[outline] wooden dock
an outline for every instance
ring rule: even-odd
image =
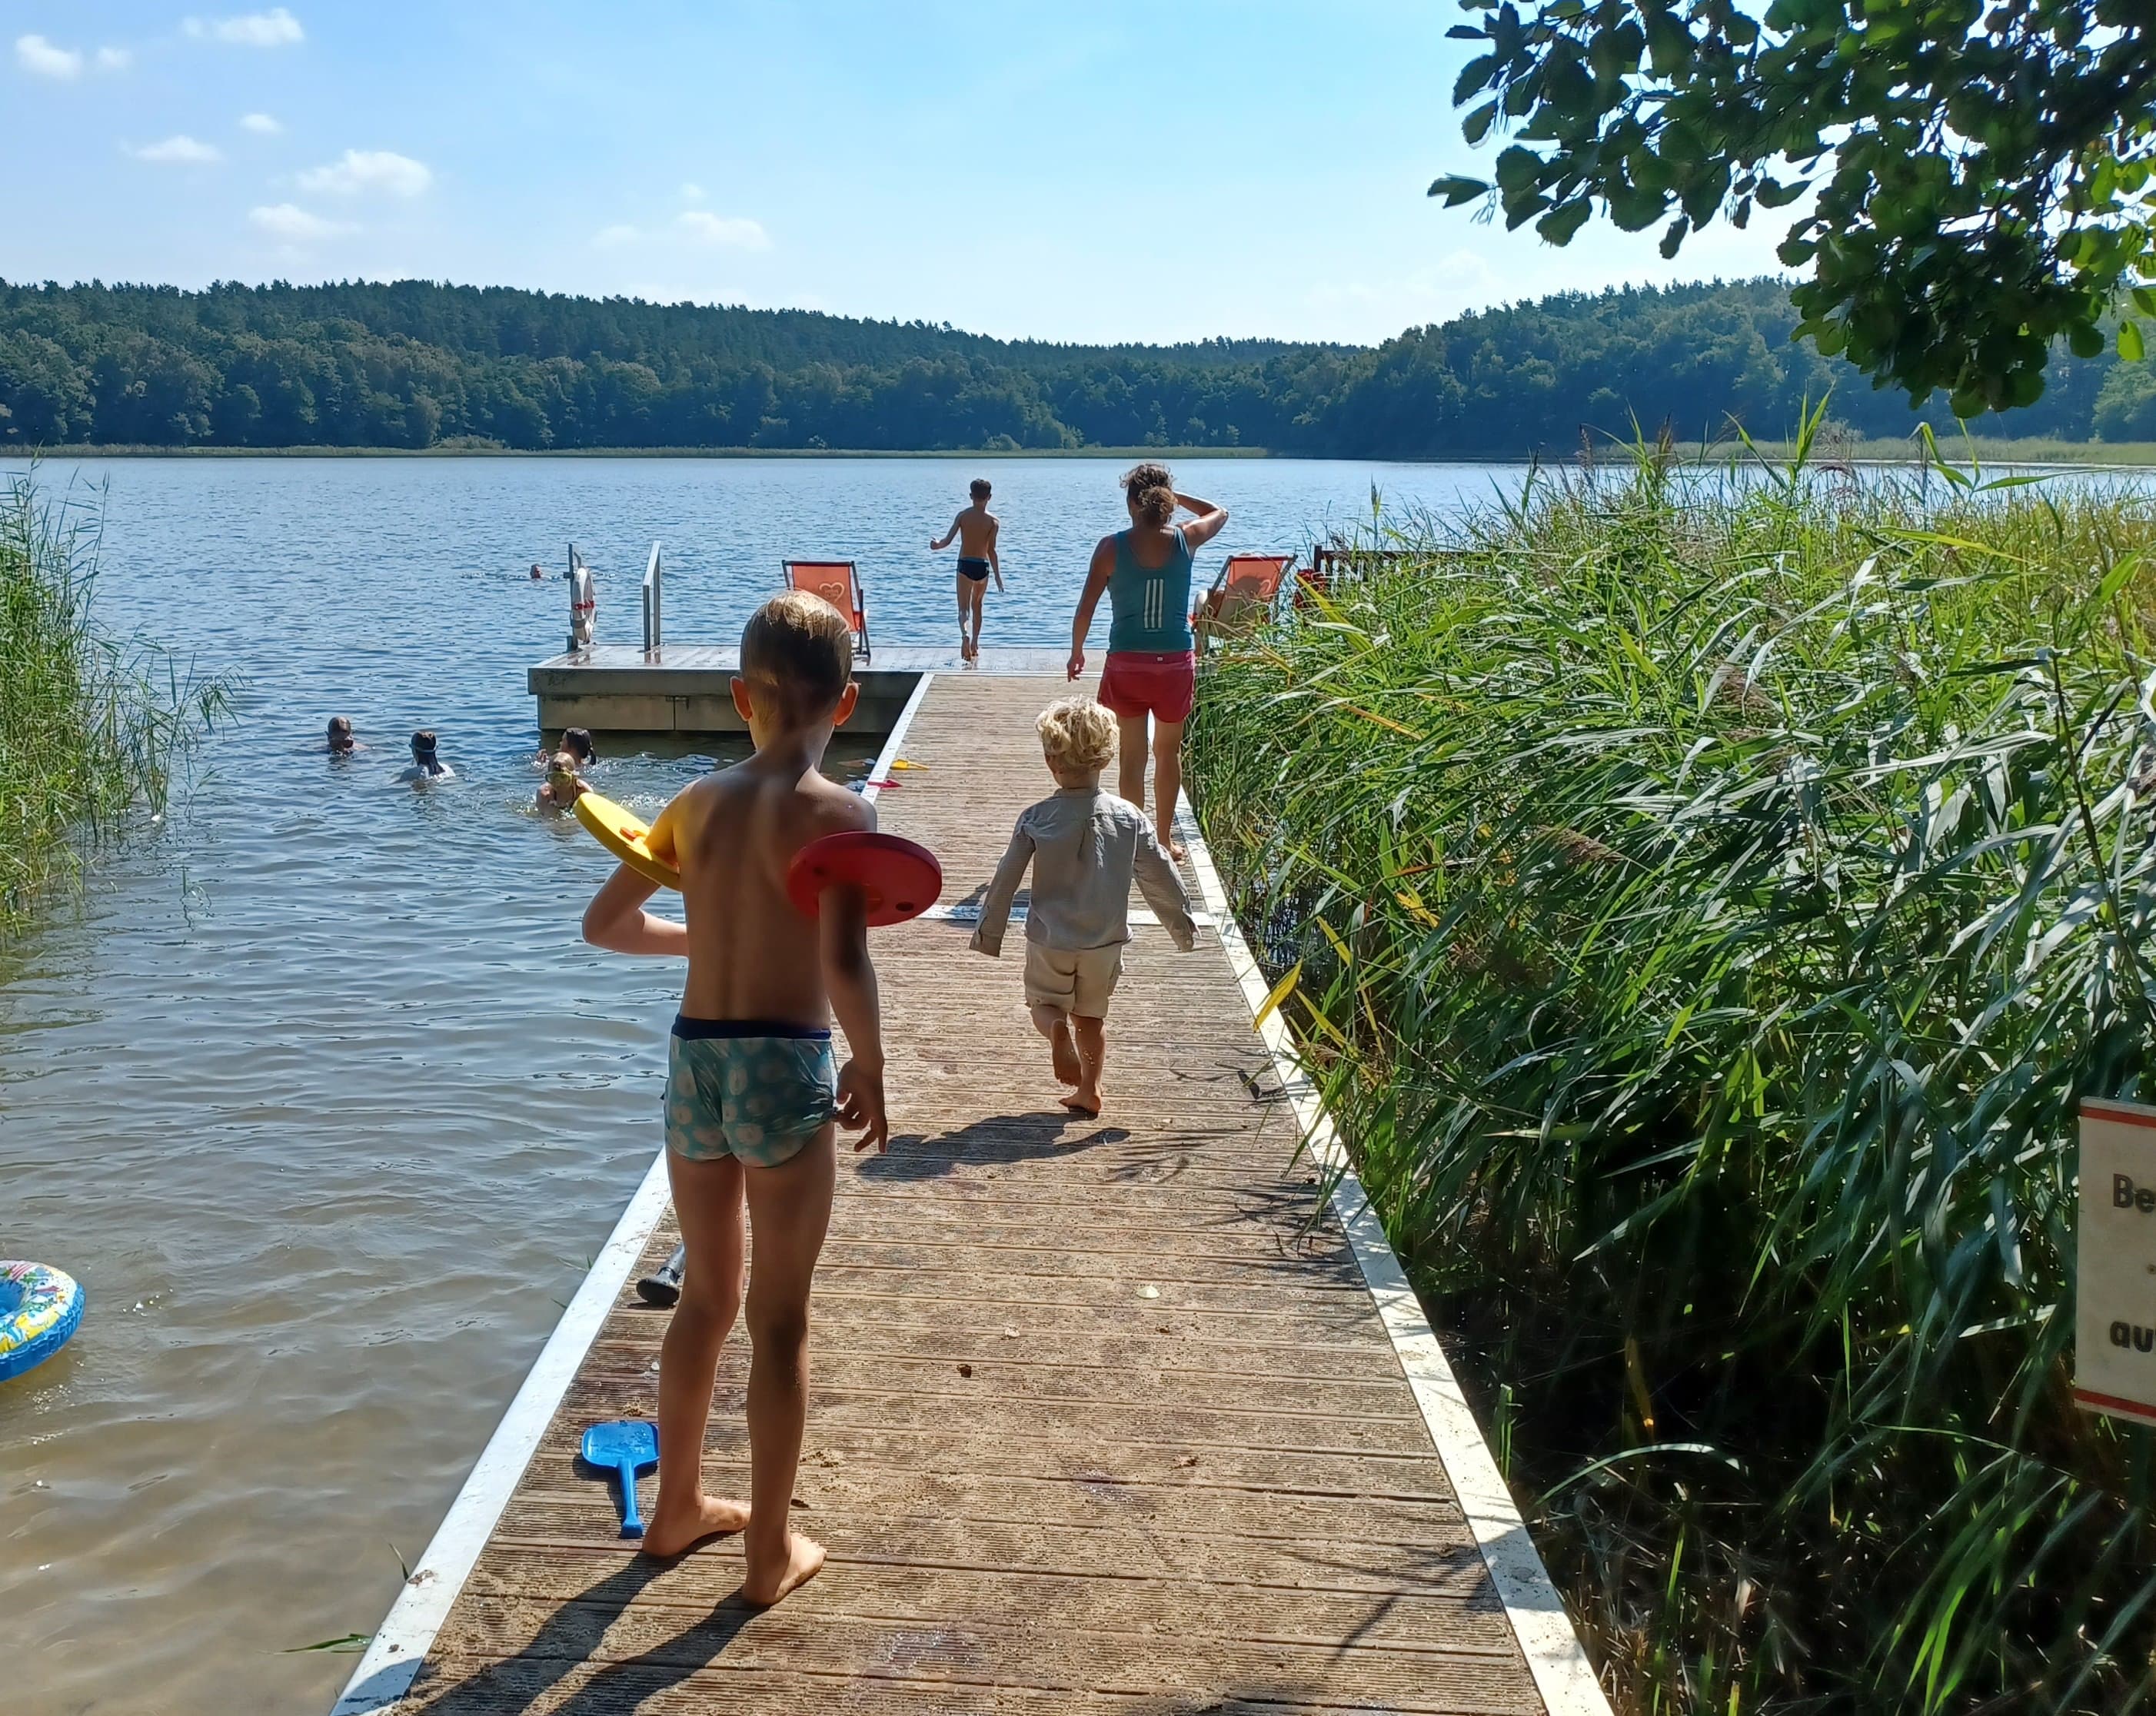
[[[1419,1313],[1350,1176],[1328,1208],[1299,1138],[1317,1112],[1281,1058],[1278,1024],[1253,1032],[1253,971],[1231,923],[1181,955],[1158,926],[1138,927],[1110,1022],[1109,1110],[1096,1122],[1066,1114],[1020,1000],[1019,933],[993,964],[968,951],[964,923],[938,917],[878,933],[894,1140],[886,1157],[843,1156],[839,1198],[816,1285],[811,1415],[795,1509],[830,1553],[822,1575],[769,1611],[742,1605],[737,1542],[660,1565],[619,1540],[611,1492],[572,1457],[585,1424],[653,1413],[662,1313],[643,1308],[625,1285],[674,1244],[660,1177],[648,1181],[336,1708],[341,1715],[505,1716],[509,1712],[878,1712],[899,1716],[1364,1711],[1607,1716],[1607,1705]],[[932,678],[891,748],[919,764],[879,806],[883,824],[938,850],[953,904],[985,885],[1018,809],[1047,790],[1031,717],[1063,687],[1054,679],[953,673]],[[746,1493],[745,1340],[737,1330],[722,1365],[706,1462],[713,1483]],[[1194,847],[1193,874],[1225,924],[1209,861]]]

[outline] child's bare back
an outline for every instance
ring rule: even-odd
[[[784,878],[796,853],[814,838],[875,827],[874,809],[860,796],[829,781],[813,766],[797,775],[794,763],[761,753],[696,783],[673,801],[654,825],[649,841],[654,853],[675,858],[682,874],[690,962],[680,1005],[683,1014],[705,1019],[769,1019],[814,1027],[828,1024],[829,1017],[819,935],[822,920],[803,918],[789,902]]]

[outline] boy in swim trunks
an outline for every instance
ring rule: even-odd
[[[1070,698],[1051,704],[1035,724],[1058,791],[1021,813],[1009,848],[985,895],[971,946],[997,957],[1018,886],[1030,863],[1034,874],[1026,924],[1025,998],[1035,1028],[1049,1039],[1055,1077],[1076,1089],[1060,1099],[1066,1108],[1091,1118],[1101,1113],[1106,1007],[1121,974],[1123,945],[1128,941],[1127,902],[1133,878],[1179,949],[1188,951],[1196,934],[1180,878],[1139,807],[1100,788],[1100,774],[1117,750],[1117,724],[1111,712],[1089,698]]]
[[[792,591],[767,601],[746,627],[732,695],[755,741],[750,759],[692,783],[661,812],[647,837],[652,853],[680,866],[685,923],[655,917],[643,909],[654,884],[624,866],[601,889],[584,915],[583,935],[595,945],[625,953],[687,956],[681,1013],[673,1029],[665,1111],[668,1170],[687,1262],[680,1301],[662,1345],[659,1380],[660,1488],[643,1548],[656,1558],[677,1556],[719,1533],[745,1533],[745,1601],[770,1605],[817,1572],[824,1549],[789,1529],[789,1510],[805,1422],[810,1282],[830,1214],[836,1170],[834,1123],[863,1132],[856,1150],[887,1145],[878,992],[866,946],[865,905],[858,889],[828,889],[813,920],[790,904],[784,878],[798,849],[823,835],[874,827],[871,804],[819,772],[833,730],[855,707],[847,620],[818,597]],[[747,1503],[706,1494],[700,1467],[721,1347],[744,1302],[745,1216],[756,1237],[745,1299],[752,1351],[747,1404],[752,1484]],[[851,1056],[834,1074],[829,1024],[835,1014]]]
[[[1004,591],[998,550],[999,520],[986,509],[993,490],[988,480],[976,479],[970,484],[971,506],[957,514],[950,530],[941,539],[931,541],[932,552],[942,552],[955,539],[960,545],[956,590],[960,625],[962,658],[970,663],[978,662],[985,587],[992,573],[999,594]]]

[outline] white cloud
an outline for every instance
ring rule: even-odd
[[[761,252],[771,248],[771,239],[760,223],[752,218],[721,217],[704,210],[687,210],[677,216],[674,223],[677,229],[704,243]]]
[[[615,247],[635,241],[642,236],[639,228],[628,224],[613,224],[602,229],[595,234],[593,242],[595,245],[608,248]]]
[[[131,64],[133,55],[129,49],[103,45],[97,49],[95,58],[96,68],[101,71],[113,72],[125,69]]]
[[[209,39],[232,45],[264,48],[295,44],[305,39],[300,23],[288,9],[280,5],[267,11],[212,20],[190,17],[184,21],[185,33],[198,39]]]
[[[200,141],[182,133],[152,144],[127,150],[136,159],[148,163],[197,165],[216,162],[223,159],[221,151],[213,145]]]
[[[706,200],[706,192],[701,186],[693,182],[685,182],[680,187],[680,195],[682,200],[693,203],[700,203]]]
[[[279,120],[267,113],[254,112],[244,115],[239,121],[241,127],[248,131],[259,135],[272,136],[280,134],[285,128]]]
[[[258,229],[285,241],[296,243],[326,238],[357,230],[351,223],[326,219],[290,202],[253,207],[248,218]]]
[[[431,170],[419,161],[393,151],[346,150],[338,161],[300,173],[297,182],[303,190],[353,195],[375,192],[410,198],[424,193],[434,182]]]
[[[18,64],[25,70],[37,75],[63,80],[77,78],[84,69],[85,57],[80,51],[59,48],[40,34],[28,33],[18,38],[14,44]]]

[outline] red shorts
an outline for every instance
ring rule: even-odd
[[[1107,654],[1099,690],[1099,702],[1119,718],[1134,719],[1150,715],[1157,720],[1179,723],[1188,718],[1194,699],[1195,653],[1123,651]]]

